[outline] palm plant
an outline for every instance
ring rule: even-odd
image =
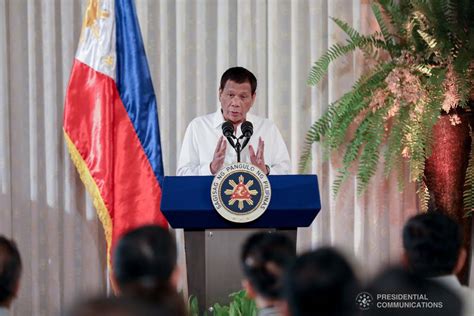
[[[311,70],[308,81],[309,85],[316,85],[323,79],[331,62],[358,49],[362,51],[370,67],[340,99],[329,105],[325,113],[311,127],[306,136],[306,145],[300,160],[300,171],[304,172],[310,160],[312,143],[321,141],[326,157],[333,151],[341,147],[345,148],[342,164],[332,190],[336,195],[343,181],[347,179],[352,165],[357,164],[357,190],[359,194],[365,190],[375,172],[380,158],[384,157],[384,169],[386,177],[394,170],[400,170],[407,164],[410,171],[410,180],[422,183],[426,158],[431,155],[432,129],[442,113],[450,116],[451,124],[460,124],[459,111],[468,110],[471,88],[474,81],[474,2],[470,0],[379,0],[371,4],[373,12],[380,29],[370,35],[363,35],[343,21],[333,17],[333,21],[348,35],[347,43],[336,43],[317,60]],[[465,193],[465,208],[471,211],[474,207],[474,186],[470,185]],[[466,178],[466,184],[474,184],[474,165],[471,158]],[[403,178],[399,176],[399,186],[403,189]],[[348,133],[355,123],[355,133]]]

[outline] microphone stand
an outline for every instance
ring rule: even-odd
[[[227,137],[228,140],[231,145],[235,150],[237,154],[237,162],[241,163],[241,152],[245,147],[249,141],[250,139],[250,137],[246,137],[243,135],[241,135],[238,139],[236,136],[232,135]],[[240,139],[241,140],[245,137],[243,144],[240,143]],[[235,138],[235,142],[234,144],[234,140]]]
[[[242,147],[241,149],[241,143],[240,145],[239,139],[237,139],[235,148],[237,155],[237,162],[240,163],[241,157],[240,158],[241,151]]]

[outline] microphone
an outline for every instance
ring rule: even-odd
[[[223,135],[227,138],[230,137],[232,137],[234,133],[234,128],[232,123],[228,121],[227,121],[223,123],[222,128]]]
[[[249,138],[252,136],[253,132],[253,124],[249,121],[244,121],[241,125],[241,127],[242,135],[247,138]]]
[[[249,121],[244,121],[241,125],[242,136],[245,137],[244,141],[242,145],[242,150],[247,145],[253,133],[253,124]]]
[[[222,128],[223,135],[225,136],[233,148],[235,148],[235,144],[233,140],[234,136],[234,128],[233,124],[229,121],[227,121],[223,123]]]

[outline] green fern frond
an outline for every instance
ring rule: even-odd
[[[463,27],[463,23],[461,23],[459,13],[458,15],[459,9],[460,1],[445,0],[441,2],[441,6],[443,13],[444,11],[445,19],[448,23],[448,26],[450,30],[451,35],[455,35],[457,37],[461,37],[457,40],[461,41],[465,40],[465,33]]]
[[[339,112],[337,116],[335,116],[333,121],[331,125],[333,127],[327,131],[324,141],[327,145],[328,149],[332,150],[337,148],[344,142],[347,131],[349,126],[353,123],[356,116],[360,111],[366,107],[368,102],[364,102],[364,98],[365,94],[356,92],[358,93],[353,93],[350,101],[346,102],[346,100],[339,102],[338,107]]]
[[[347,23],[337,18],[331,18],[349,37],[347,45],[344,45],[337,43],[330,47],[327,52],[320,57],[314,64],[310,71],[307,82],[311,86],[317,85],[327,72],[330,63],[342,56],[357,49],[360,49],[370,55],[377,49],[383,49],[390,53],[393,49],[394,46],[381,39],[382,35],[380,33],[376,32],[369,36],[362,35]]]
[[[355,29],[347,23],[337,18],[333,17],[331,19],[348,35],[350,39],[349,43],[351,42],[355,42],[359,43],[358,49],[359,48],[363,50],[368,49],[380,48],[381,49],[390,50],[391,46],[382,38],[384,38],[383,34],[379,33],[380,32],[375,32],[370,35],[362,35]]]
[[[370,120],[366,119],[361,123],[357,129],[353,138],[347,147],[343,159],[343,164],[348,169],[351,165],[357,158],[359,154],[360,150],[364,143],[367,133],[371,127]]]
[[[448,7],[446,0],[434,0],[432,1],[412,1],[415,12],[414,18],[423,17],[422,19],[418,20],[418,24],[422,32],[429,33],[431,38],[435,40],[437,44],[436,50],[432,51],[438,56],[448,57],[453,47],[453,43],[456,42],[456,33],[459,33],[459,27],[451,27],[447,21]]]
[[[346,168],[341,168],[336,172],[338,172],[336,178],[333,183],[332,186],[332,190],[334,198],[338,193],[342,185],[347,179],[349,177],[350,173]]]
[[[420,180],[419,185],[419,186],[416,193],[417,193],[420,209],[421,212],[427,212],[428,210],[430,199],[430,194],[425,182]]]
[[[428,46],[429,47],[434,50],[435,49],[437,48],[437,42],[435,38],[426,32],[423,31],[419,29],[417,31],[418,33]]]
[[[409,149],[410,156],[409,165],[411,177],[411,181],[420,181],[422,180],[426,159],[431,155],[431,146],[433,139],[432,134],[432,130],[439,113],[439,107],[435,113],[427,114],[422,119],[412,120],[407,124],[405,133],[410,135],[412,139],[407,145]]]
[[[384,174],[387,178],[393,169],[401,170],[402,164],[402,153],[404,146],[404,135],[405,125],[408,120],[409,116],[409,108],[403,106],[392,120],[392,124],[391,131],[388,137],[387,142],[387,146],[385,147],[384,156],[385,165],[384,166]]]
[[[447,21],[455,26],[457,26],[459,22],[459,18],[457,13],[458,11],[458,7],[459,1],[447,0],[443,0],[445,1],[441,1],[440,6],[441,7],[443,12],[444,12],[446,21]]]
[[[389,19],[391,24],[395,29],[395,34],[400,34],[400,37],[404,38],[407,33],[405,27],[407,20],[407,13],[404,7],[392,0],[378,0],[378,2]]]
[[[412,182],[420,181],[423,175],[425,164],[426,157],[425,150],[426,148],[424,140],[421,136],[419,128],[408,125],[408,129],[413,138],[413,141],[409,143],[408,148],[409,148],[410,158],[409,162],[410,176]]]
[[[312,142],[311,145],[307,146],[308,145],[304,146],[303,150],[300,156],[300,158],[298,164],[298,173],[303,174],[307,172],[308,170],[308,166],[310,162],[312,159],[312,152],[311,154],[312,146]]]
[[[449,57],[450,52],[453,47],[453,43],[456,42],[456,38],[458,34],[463,33],[462,29],[457,26],[456,23],[457,18],[448,3],[453,1],[447,0],[437,0],[433,3],[431,3],[430,17],[434,36],[440,44],[440,48],[445,58]]]
[[[392,44],[393,38],[392,34],[390,33],[388,28],[384,20],[384,18],[381,10],[379,4],[373,3],[371,5],[372,11],[374,15],[382,33],[384,41],[391,44]]]
[[[410,141],[405,144],[409,149],[410,156],[409,165],[411,181],[421,181],[422,179],[426,160],[431,154],[431,145],[433,141],[433,127],[437,120],[440,114],[440,110],[444,97],[443,90],[438,88],[444,79],[445,69],[436,71],[436,76],[428,77],[424,89],[431,92],[428,101],[424,106],[424,111],[420,113],[412,111],[404,131],[405,135],[410,135]]]
[[[353,93],[349,92],[344,95],[341,99],[329,105],[328,108],[321,117],[321,118],[312,124],[305,137],[305,145],[301,154],[298,169],[300,173],[304,173],[307,168],[311,158],[312,145],[316,142],[322,141],[321,139],[330,129],[335,116],[338,115],[337,110],[338,110],[337,105],[341,100],[346,98],[349,99]],[[327,144],[323,143],[324,155],[325,157],[329,154],[329,150]]]
[[[330,19],[334,21],[349,37],[352,41],[356,41],[361,39],[363,36],[357,30],[352,27],[347,23],[335,17],[330,17]]]
[[[456,79],[456,83],[458,94],[460,98],[460,100],[458,104],[458,106],[462,108],[466,108],[468,105],[468,103],[471,98],[470,96],[472,80],[466,80],[466,78],[464,78],[460,77]]]
[[[335,106],[338,102],[335,102],[330,105],[326,111],[319,120],[314,123],[310,128],[305,138],[306,142],[312,143],[315,142],[320,141],[322,136],[326,134],[330,127],[333,117],[337,115],[337,110]]]
[[[352,140],[349,143],[347,147],[342,161],[343,167],[338,170],[338,174],[333,184],[332,189],[334,195],[337,195],[342,184],[346,180],[350,174],[349,169],[354,161],[356,160],[359,155],[361,149],[365,142],[365,138],[368,130],[370,126],[370,120],[366,119],[359,125]]]
[[[298,169],[300,173],[304,173],[307,168],[311,158],[312,144],[321,140],[322,135],[325,135],[328,130],[329,130],[332,119],[336,115],[336,111],[335,104],[337,104],[337,100],[336,102],[332,103],[324,113],[319,120],[312,124],[305,137],[305,145],[302,152],[299,163]]]
[[[458,94],[460,98],[459,106],[465,107],[470,98],[470,94],[472,86],[472,82],[474,82],[473,73],[471,69],[470,70],[470,65],[474,59],[474,54],[471,52],[462,51],[458,56],[453,62],[453,67],[456,74],[456,85]]]
[[[387,64],[376,68],[377,72],[371,74],[371,76],[367,78],[363,77],[353,87],[350,94],[346,95],[347,97],[340,100],[337,105],[337,115],[333,116],[331,127],[326,134],[325,143],[327,143],[329,149],[335,149],[341,145],[345,140],[346,132],[357,116],[360,112],[368,107],[372,95],[376,90],[385,86],[384,80],[390,71],[395,66],[392,64]]]
[[[360,155],[357,176],[357,194],[360,195],[365,191],[372,177],[376,171],[379,159],[379,148],[383,138],[384,133],[383,128],[383,111],[379,111],[374,114],[367,116],[366,118],[369,122],[369,127],[365,136],[365,145]]]
[[[348,35],[350,40],[349,43],[352,42],[356,42],[360,43],[360,44],[359,48],[365,52],[363,53],[365,53],[370,56],[374,55],[373,51],[377,48],[375,47],[364,47],[369,40],[375,43],[376,43],[376,38],[372,38],[373,36],[368,37],[366,41],[365,36],[361,35],[357,30],[352,27],[347,23],[337,18],[333,17],[329,18],[334,21],[339,27],[342,30]]]
[[[384,79],[395,66],[392,62],[375,66],[368,74],[361,76],[357,82],[353,85],[352,89],[337,101],[329,105],[326,111],[319,120],[312,124],[305,137],[305,145],[301,154],[299,164],[299,172],[305,172],[311,159],[312,144],[320,140],[330,132],[329,140],[322,142],[325,150],[324,155],[327,156],[330,150],[337,147],[344,139],[346,129],[349,124],[352,123],[353,119],[368,103],[364,100],[368,98],[373,91],[383,84]]]
[[[410,66],[410,70],[411,70],[422,73],[423,74],[427,76],[431,76],[432,74],[432,70],[433,66],[426,64],[416,64]]]
[[[378,48],[387,49],[387,45],[382,41],[373,37],[362,37],[352,40],[353,39],[348,40],[348,45],[343,45],[338,43],[334,44],[331,48],[316,61],[311,69],[307,82],[311,86],[317,85],[327,72],[330,63],[342,56],[357,49],[363,50],[367,47],[373,46],[374,48]]]
[[[327,72],[330,63],[340,57],[346,55],[346,54],[355,50],[360,43],[354,42],[349,43],[351,44],[346,45],[342,45],[338,43],[334,44],[333,46],[329,48],[327,52],[320,57],[315,63],[310,72],[308,80],[308,84],[313,86],[319,83],[319,82]]]

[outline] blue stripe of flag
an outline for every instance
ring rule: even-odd
[[[157,108],[157,104],[139,25],[133,0],[115,0],[116,31],[117,73],[116,79],[116,83],[122,101],[132,122],[139,139],[148,158],[157,179],[161,183],[164,175]]]

